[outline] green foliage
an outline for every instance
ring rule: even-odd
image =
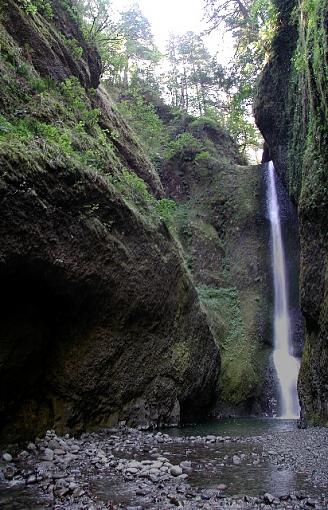
[[[168,199],[163,199],[157,200],[149,191],[148,185],[137,175],[135,173],[125,169],[116,179],[108,175],[107,178],[124,197],[133,205],[137,205],[141,211],[143,215],[146,213],[147,217],[153,221],[163,220],[169,227],[172,226],[175,212],[177,207],[175,201]]]
[[[160,218],[164,220],[169,226],[172,225],[174,216],[177,208],[177,204],[174,200],[168,199],[164,199],[158,200],[155,206],[156,213],[158,214]]]
[[[77,59],[78,59],[82,58],[83,54],[83,48],[81,47],[76,39],[72,38],[70,39],[65,37],[63,38],[66,45],[70,50],[73,56]]]
[[[165,158],[169,159],[178,155],[185,152],[192,153],[196,156],[196,153],[202,150],[200,142],[191,134],[187,132],[178,135],[175,139],[170,141],[167,146],[165,150]]]
[[[196,118],[191,122],[190,127],[193,128],[204,128],[217,129],[218,127],[218,120],[207,115],[203,115]]]
[[[328,49],[325,23],[328,7],[327,0],[303,0],[298,8],[299,20],[299,33],[298,44],[293,58],[292,85],[293,89],[290,93],[291,109],[289,113],[292,119],[292,138],[289,148],[289,170],[290,192],[300,203],[303,210],[314,210],[323,212],[328,205],[328,179],[327,175],[328,143],[327,127],[328,121],[328,104],[326,91],[328,86]]]
[[[215,100],[219,90],[220,75],[222,68],[215,58],[211,56],[203,40],[203,36],[194,32],[189,31],[181,36],[171,35],[167,44],[167,56],[169,64],[169,69],[165,75],[165,81],[170,97],[172,106],[179,107],[183,110],[190,113],[201,115],[205,114],[208,107]]]
[[[11,131],[12,127],[11,123],[2,115],[0,113],[0,137],[7,133]]]
[[[36,135],[43,138],[49,142],[57,144],[62,151],[67,154],[72,154],[73,151],[70,133],[66,130],[61,130],[56,126],[44,123],[39,122],[35,122],[32,127]]]
[[[27,78],[30,76],[31,68],[32,67],[28,64],[24,62],[21,62],[17,67],[17,74],[22,77]]]
[[[73,150],[72,148],[70,135],[67,130],[58,128],[57,126],[43,123],[31,118],[19,120],[14,122],[10,122],[2,116],[0,116],[0,140],[5,141],[5,142],[13,138],[17,138],[23,141],[28,141],[35,137],[40,138],[56,145],[66,154],[72,154]]]
[[[86,106],[84,101],[85,95],[85,91],[81,85],[79,79],[75,75],[64,80],[61,84],[61,88],[62,92],[66,99],[68,99],[70,106],[72,110],[84,110]]]
[[[208,19],[212,29],[216,29],[219,25],[224,25],[233,35],[235,53],[231,63],[226,70],[226,74],[223,84],[228,100],[225,104],[224,124],[231,134],[237,141],[243,154],[247,154],[248,147],[257,149],[262,141],[252,118],[252,106],[258,78],[263,69],[271,50],[272,42],[278,26],[277,10],[271,0],[242,0],[238,3],[231,0],[224,2],[220,0],[206,0],[208,15]]]
[[[93,109],[89,107],[88,103],[88,99],[85,91],[76,77],[71,77],[64,80],[61,84],[61,90],[63,95],[67,101],[69,109],[74,112],[76,116],[82,123],[88,127],[94,127],[98,123],[100,112],[98,108]]]
[[[0,140],[5,142],[12,137],[19,138],[25,141],[30,140],[33,136],[30,125],[26,120],[19,120],[14,123],[9,121],[5,117],[1,116],[0,119]]]
[[[195,161],[199,163],[202,162],[208,162],[211,157],[211,154],[207,151],[202,151],[196,155],[195,160]]]
[[[156,162],[162,156],[164,147],[166,146],[169,140],[169,135],[167,130],[163,123],[157,114],[154,107],[151,103],[147,103],[138,90],[134,90],[128,98],[122,101],[117,104],[118,110],[122,113],[134,130],[137,136],[149,155],[152,161]]]
[[[18,0],[24,10],[29,14],[34,15],[39,12],[44,16],[49,19],[53,19],[53,12],[51,2],[47,0]]]
[[[120,176],[116,184],[117,189],[125,196],[133,202],[146,207],[154,205],[155,198],[149,193],[147,184],[138,176],[133,172],[127,171],[129,170],[124,170]]]
[[[29,83],[32,88],[32,89],[38,93],[42,93],[54,88],[55,85],[53,80],[49,78],[33,77],[29,79]]]

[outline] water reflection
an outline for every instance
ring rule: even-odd
[[[232,436],[239,436],[241,437],[261,435],[267,433],[272,433],[295,430],[297,427],[297,420],[293,419],[256,418],[228,418],[230,419],[215,420],[196,425],[165,429],[165,432],[173,436],[190,436],[197,435],[201,436],[213,434],[213,435]]]

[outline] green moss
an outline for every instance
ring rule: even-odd
[[[257,349],[256,344],[252,344],[247,337],[239,299],[238,293],[236,288],[223,288],[219,289],[202,286],[198,288],[199,297],[205,308],[209,317],[216,340],[220,348],[221,358],[220,391],[220,396],[223,401],[229,404],[238,405],[253,396],[259,383],[260,375],[258,368],[259,361],[257,355]]]
[[[172,364],[176,371],[179,377],[182,378],[186,370],[188,369],[190,360],[190,352],[187,343],[182,341],[175,344],[172,348]]]
[[[297,47],[294,54],[293,63],[292,83],[289,97],[290,103],[290,116],[292,120],[292,135],[289,150],[288,166],[289,172],[290,191],[303,209],[308,211],[321,209],[323,211],[328,205],[328,174],[327,170],[328,148],[328,135],[327,131],[328,119],[328,101],[326,92],[328,87],[328,51],[326,30],[325,26],[328,8],[327,0],[302,0],[299,9],[299,35]]]

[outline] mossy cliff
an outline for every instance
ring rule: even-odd
[[[268,222],[265,217],[264,190],[264,174],[259,166],[248,166],[239,153],[237,145],[225,131],[207,118],[171,118],[159,108],[159,112],[175,134],[177,142],[174,154],[163,163],[160,173],[165,192],[177,201],[178,205],[175,211],[172,228],[180,240],[186,261],[197,287],[200,298],[208,317],[221,353],[221,370],[218,392],[219,398],[216,415],[263,413],[271,413],[274,388],[270,380],[269,355],[271,351],[270,311],[271,291],[269,254],[267,250],[269,238]]]
[[[179,247],[155,210],[164,194],[158,175],[124,120],[116,111],[107,93],[99,86],[101,65],[97,52],[84,39],[66,1],[52,0],[50,9],[29,14],[17,0],[7,0],[1,4],[0,33],[0,169],[0,277],[2,296],[0,328],[0,395],[1,433],[3,437],[33,436],[52,426],[60,431],[114,423],[125,419],[130,425],[158,426],[197,418],[207,412],[215,396],[220,365],[218,350],[197,293],[183,262]]]
[[[297,205],[300,224],[301,265],[300,282],[301,307],[306,323],[306,339],[299,380],[299,393],[301,404],[301,417],[304,424],[328,424],[328,286],[328,231],[327,224],[328,202],[328,91],[327,85],[328,55],[327,32],[328,6],[325,0],[305,0],[299,3],[274,0],[279,13],[277,34],[273,42],[271,58],[264,71],[258,90],[255,106],[256,120],[268,146],[268,157],[271,157],[292,198]]]

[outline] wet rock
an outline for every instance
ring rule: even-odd
[[[9,465],[7,467],[6,465],[4,469],[3,470],[4,478],[7,480],[12,480],[14,477],[17,471],[18,470],[14,467],[16,466]]]
[[[18,455],[18,459],[22,460],[26,459],[29,455],[29,453],[25,450],[21,451]]]
[[[37,482],[37,478],[34,474],[30,474],[32,475],[29,475],[26,481],[26,482],[28,485],[35,484]]]
[[[150,491],[146,489],[138,489],[136,490],[136,494],[137,496],[141,496],[143,497],[147,495],[147,493],[148,495]]]
[[[52,440],[49,440],[48,444],[48,448],[49,448],[53,450],[58,449],[60,447],[60,443],[55,439],[50,439]]]
[[[8,453],[4,453],[2,456],[3,460],[6,462],[12,462],[13,458],[12,460],[12,455]]]
[[[170,474],[176,477],[180,475],[182,475],[183,471],[182,473],[182,468],[179,466],[172,466],[170,469]]]
[[[239,456],[238,455],[234,455],[232,458],[233,464],[235,465],[239,465],[241,464],[241,460]]]
[[[263,497],[263,499],[266,504],[270,504],[270,505],[274,502],[275,498],[274,496],[273,496],[269,493],[265,493]]]
[[[137,468],[129,467],[128,468],[126,471],[127,473],[132,474],[133,474],[133,475],[138,473],[138,469]]]
[[[183,461],[180,463],[180,467],[182,468],[183,473],[184,473],[188,474],[192,472],[192,466],[190,461]]]
[[[53,453],[56,455],[62,456],[60,455],[65,455],[66,451],[61,448],[56,448]]]
[[[62,487],[60,488],[56,488],[54,491],[55,495],[60,498],[64,497],[65,496],[69,493],[69,488],[67,487]]]
[[[45,448],[45,449],[41,457],[41,459],[46,461],[50,461],[50,462],[54,460],[54,451],[49,448]]]
[[[179,500],[176,496],[172,496],[168,495],[168,496],[170,503],[178,507],[180,506],[180,502]]]
[[[206,441],[209,442],[216,442],[216,438],[217,440],[216,436],[212,435],[208,435],[207,437],[206,435]]]

